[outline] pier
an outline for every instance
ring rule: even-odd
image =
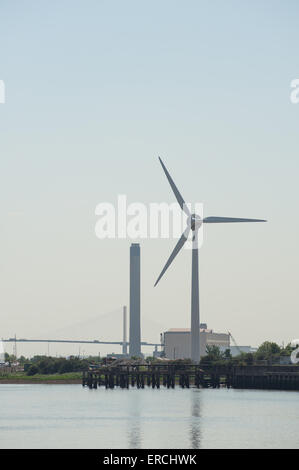
[[[116,387],[124,388],[135,387],[142,390],[146,387],[158,388],[162,387],[173,388],[177,386],[183,388],[188,388],[192,387],[201,388],[218,388],[223,387],[240,389],[299,390],[299,367],[295,365],[291,366],[221,366],[201,366],[193,364],[166,364],[153,364],[115,365],[103,366],[95,370],[84,371],[82,378],[82,385],[95,389],[101,387],[112,389]]]

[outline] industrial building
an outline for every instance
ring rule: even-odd
[[[165,357],[172,360],[177,359],[186,359],[191,357],[191,329],[181,328],[172,328],[165,332],[164,333],[164,347]],[[200,324],[200,357],[206,355],[206,347],[214,345],[219,347],[221,349],[230,349],[230,335],[227,333],[215,333],[212,329],[208,329],[206,324]]]

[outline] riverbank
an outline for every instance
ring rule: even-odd
[[[6,374],[0,375],[0,385],[3,384],[82,384],[82,373],[78,372],[59,374],[44,374],[36,374],[32,376],[28,376],[23,372],[16,372],[18,373]]]

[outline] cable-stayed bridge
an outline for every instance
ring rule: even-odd
[[[96,344],[117,345],[124,345],[123,341],[111,341],[89,340],[83,340],[61,339],[36,339],[16,338],[12,338],[4,339],[3,337],[2,341],[5,342],[19,342],[26,343],[24,342],[31,343],[60,343],[83,344]],[[142,346],[161,346],[161,343],[140,342]],[[126,342],[127,345],[129,345],[129,342]]]
[[[32,344],[33,343],[45,343],[49,345],[55,343],[61,344],[104,345],[111,346],[116,345],[122,347],[124,352],[129,346],[130,341],[120,333],[123,333],[123,309],[118,307],[104,314],[92,316],[68,325],[63,325],[53,330],[32,338],[23,337],[22,335],[6,338],[2,338],[3,343],[12,343],[16,349],[16,343]],[[141,347],[154,347],[156,350],[163,345],[154,341],[141,341]],[[150,337],[157,337],[157,335],[148,323],[148,320],[145,316],[146,330]],[[98,339],[85,339],[94,336],[95,331],[101,331],[101,337]],[[162,330],[163,326],[153,321],[155,331]],[[112,340],[105,340],[110,337]],[[119,341],[120,336],[123,336]]]

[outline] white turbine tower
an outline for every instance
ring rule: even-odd
[[[200,358],[200,337],[199,300],[199,287],[198,264],[198,231],[202,224],[203,223],[223,223],[246,222],[265,222],[267,220],[257,219],[222,217],[216,217],[214,216],[202,218],[196,214],[191,214],[185,202],[160,157],[159,158],[160,162],[179,205],[188,217],[187,222],[187,226],[177,243],[158,278],[155,284],[155,287],[173,261],[187,240],[191,229],[193,233],[192,240],[192,276],[191,299],[191,358],[193,362],[198,362]]]

